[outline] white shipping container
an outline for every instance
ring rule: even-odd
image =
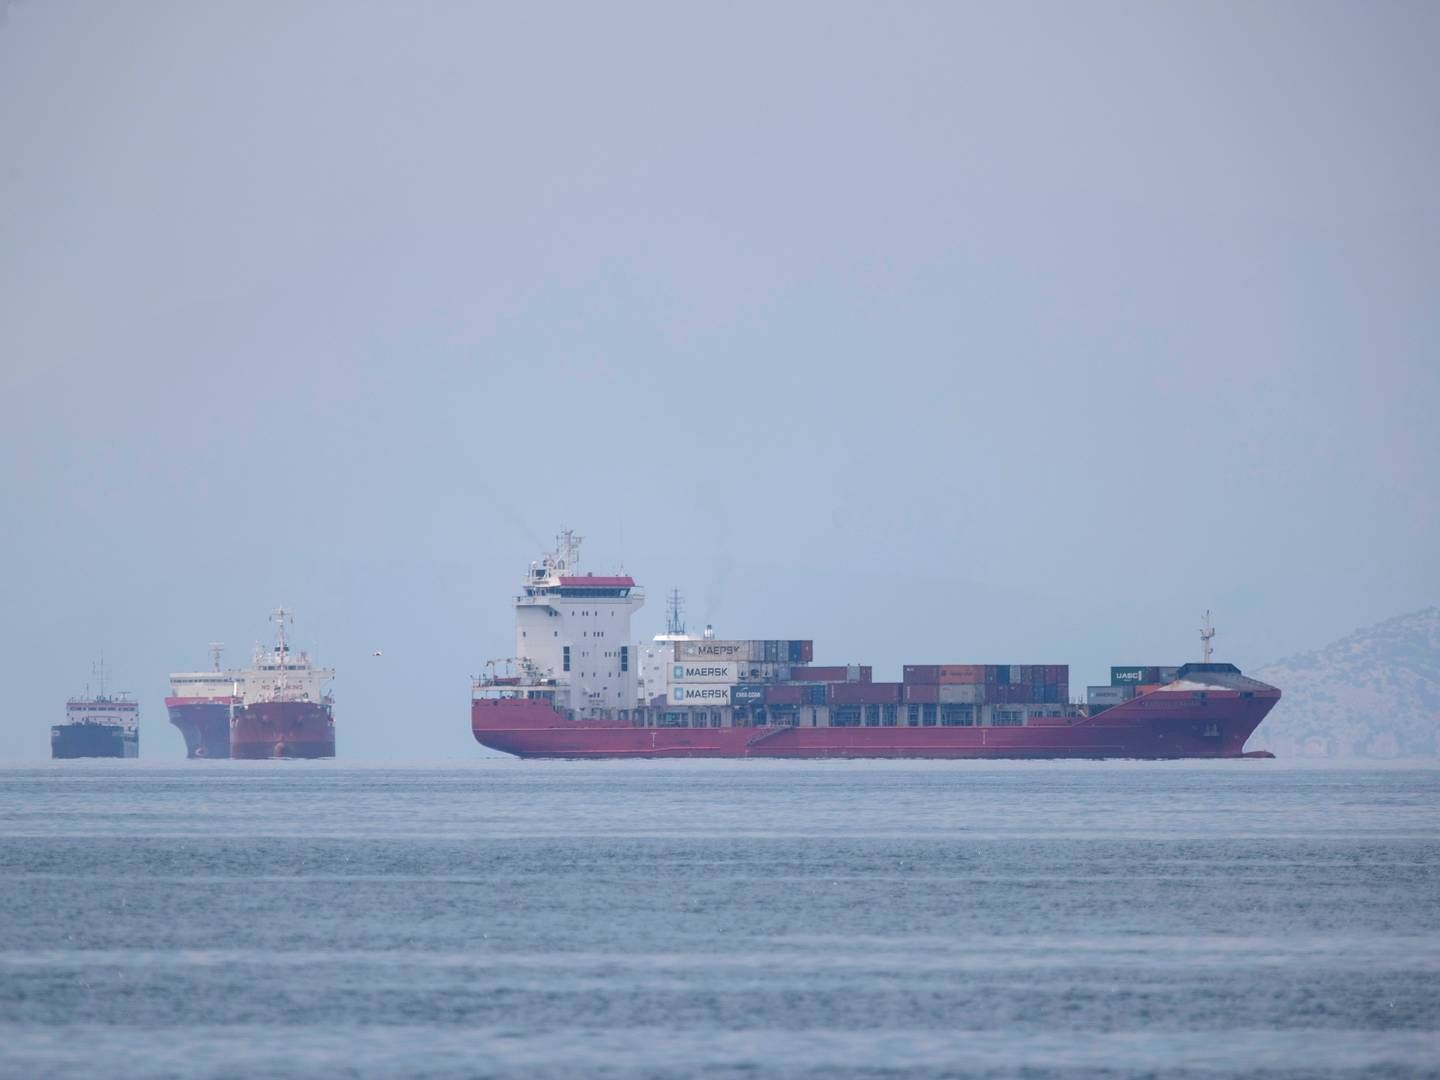
[[[668,699],[671,705],[701,705],[728,706],[731,702],[731,687],[727,685],[683,684],[675,684],[670,687]]]
[[[1093,705],[1115,705],[1131,700],[1135,695],[1135,688],[1131,686],[1113,686],[1095,685],[1087,687],[1087,703]]]
[[[938,701],[943,704],[982,704],[984,700],[985,685],[981,684],[939,684],[938,688]]]
[[[675,642],[674,660],[764,661],[764,645],[763,641],[704,639]]]
[[[733,684],[739,681],[741,665],[734,662],[724,662],[700,660],[688,660],[674,662],[670,667],[668,682],[672,684],[682,683]]]

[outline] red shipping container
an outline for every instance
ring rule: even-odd
[[[873,669],[871,666],[860,665],[859,668],[859,677],[858,681],[862,683],[872,683]]]
[[[764,699],[767,704],[778,705],[798,705],[806,703],[808,699],[808,687],[784,684],[767,686],[765,690]]]
[[[939,697],[939,684],[931,684],[909,683],[904,685],[903,698],[904,702],[918,704],[931,704],[938,703]]]
[[[828,700],[830,704],[844,705],[857,704],[878,704],[899,703],[902,684],[896,683],[835,683],[828,687]]]
[[[846,666],[791,666],[789,679],[793,682],[845,682],[848,677]]]
[[[939,667],[938,682],[942,684],[983,684],[986,680],[984,667],[980,665],[943,665]]]
[[[813,661],[813,640],[803,640],[800,644],[800,659],[806,663]]]
[[[907,684],[924,684],[928,685],[938,683],[940,669],[939,665],[903,665],[903,681]]]

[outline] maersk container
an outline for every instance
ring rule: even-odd
[[[731,701],[731,687],[726,685],[687,684],[674,684],[669,689],[668,702],[673,705],[689,705],[728,706]]]
[[[743,640],[700,639],[688,641],[677,641],[674,645],[674,657],[675,661],[692,660],[741,661],[764,661],[764,655],[756,655],[755,642]]]
[[[692,660],[673,663],[670,668],[670,683],[719,683],[732,684],[739,681],[741,669],[747,665],[730,662]]]

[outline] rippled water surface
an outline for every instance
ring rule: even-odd
[[[509,1076],[1408,1077],[1440,1074],[1440,771],[1421,769],[1317,769],[1264,761],[1209,763],[484,762],[460,769],[345,768],[332,763],[61,764],[0,772],[0,1074],[22,1076]]]

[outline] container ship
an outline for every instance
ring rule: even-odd
[[[222,645],[211,642],[212,671],[178,672],[170,674],[171,695],[164,699],[170,721],[184,737],[188,758],[230,758],[231,719],[236,707],[243,703],[242,692],[246,673],[238,670],[221,670]]]
[[[1208,613],[1201,630],[1203,661],[1170,667],[1138,665],[1112,667],[1110,684],[1088,687],[1084,701],[1071,700],[1068,664],[906,664],[901,682],[875,682],[869,665],[815,665],[813,640],[729,640],[685,634],[674,603],[666,631],[644,649],[630,646],[630,618],[644,603],[643,592],[629,575],[597,576],[578,570],[580,537],[565,531],[553,551],[531,564],[516,600],[516,655],[487,662],[485,673],[472,680],[471,727],[479,744],[523,757],[1064,758],[1228,758],[1271,755],[1244,751],[1246,741],[1280,697],[1279,689],[1245,676],[1233,664],[1212,662]]]
[[[138,758],[138,703],[125,693],[112,694],[105,691],[103,665],[100,669],[98,693],[67,700],[65,722],[51,727],[52,759],[97,758]]]
[[[253,667],[244,673],[243,702],[236,704],[229,725],[229,756],[239,759],[305,758],[327,758],[335,756],[333,700],[325,685],[334,678],[334,670],[315,667],[306,652],[293,650],[288,640],[286,625],[293,621],[290,612],[281,607],[270,616],[277,626],[277,642],[269,651],[257,650]]]

